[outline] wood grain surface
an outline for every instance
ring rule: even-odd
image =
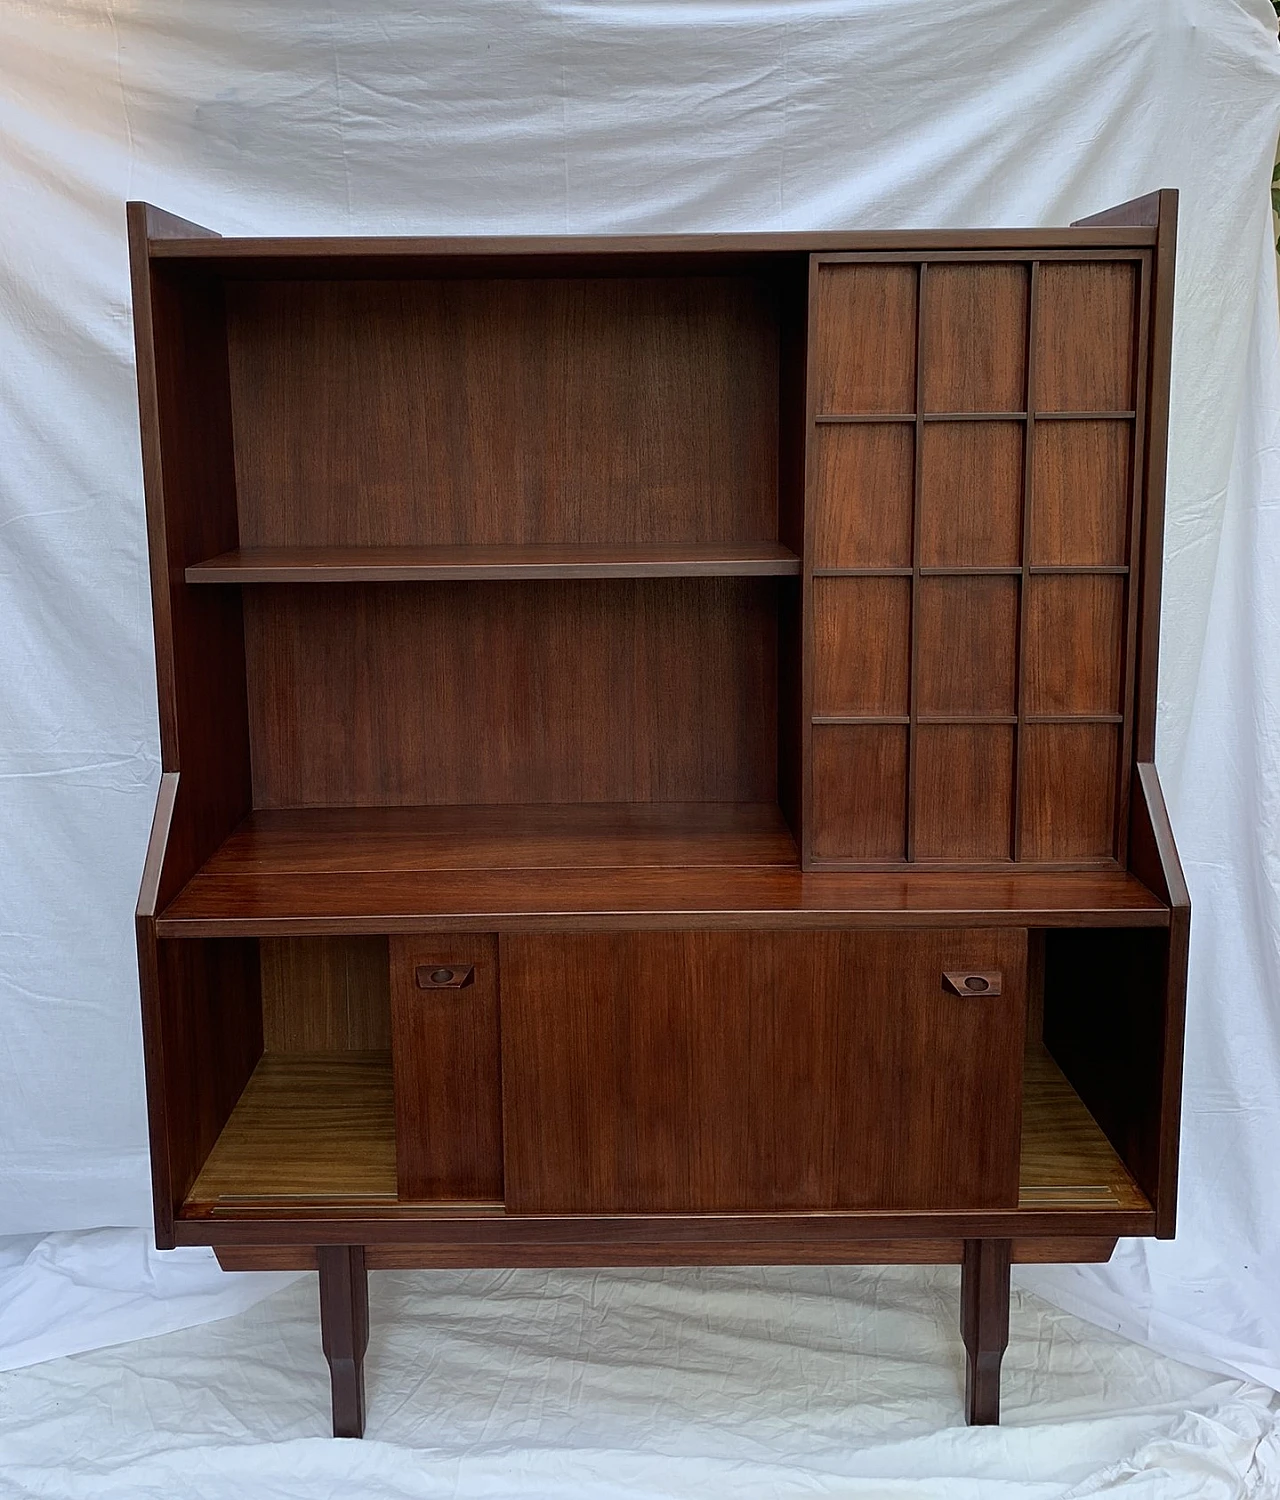
[[[518,1214],[773,1211],[806,1209],[1012,1207],[1016,1202],[1024,1010],[1025,932],[956,930],[920,934],[653,934],[501,937],[506,1203]],[[956,966],[1004,971],[1003,992],[976,1001],[945,994],[940,974]]]
[[[770,285],[751,276],[647,277],[631,279],[237,282],[228,284],[228,326],[241,542],[245,547],[711,543],[776,540],[779,332]]]
[[[248,589],[244,603],[256,807],[623,801],[765,801],[777,797],[777,593],[770,580],[713,578],[590,582],[345,585],[338,610],[328,592],[298,584]]]
[[[774,541],[743,543],[656,543],[645,546],[538,544],[375,547],[258,547],[235,549],[186,568],[187,583],[313,583],[736,576],[795,576],[802,570],[799,556]]]

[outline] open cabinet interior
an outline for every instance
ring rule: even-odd
[[[488,937],[381,937],[188,941],[167,945],[204,964],[225,988],[227,972],[239,972],[247,1011],[260,1007],[247,1030],[261,1029],[261,1054],[243,1058],[247,1082],[187,1192],[187,1211],[199,1217],[252,1206],[416,1203],[501,1208],[504,1202],[500,1047],[496,988],[497,940]],[[1098,1031],[1072,1049],[1063,1028],[1081,1029],[1081,1018],[1070,1016],[1059,989],[1044,990],[1044,945],[1065,938],[1071,946],[1105,943],[1134,969],[1161,940],[1158,932],[1113,930],[1031,934],[1024,1057],[1021,1063],[1021,1115],[1017,1202],[1022,1207],[1148,1209],[1139,1178],[1153,1184],[1149,1144],[1133,1131],[1159,1082],[1155,1068],[1142,1080],[1140,1053],[1112,1060],[1102,1081],[1082,1057],[1099,1058]],[[465,989],[436,990],[436,1014],[414,990],[417,969],[439,973],[446,964],[476,969]],[[1132,1034],[1151,1024],[1152,992],[1140,985],[1122,1000],[1121,1032]],[[465,1005],[469,1024],[461,1037],[455,1019]],[[400,1066],[392,1058],[397,1029]]]
[[[662,862],[656,829],[686,844],[695,863],[703,830],[715,846],[709,863],[754,864],[752,841],[769,840],[768,864],[799,815],[799,675],[801,512],[795,421],[782,380],[803,338],[807,260],[796,255],[765,258],[709,276],[651,266],[644,275],[329,280],[229,279],[220,288],[169,270],[174,299],[206,297],[225,334],[226,548],[187,565],[187,584],[237,585],[243,646],[244,744],[253,810],[311,810],[292,826],[351,837],[360,820],[328,809],[474,808],[475,833],[501,866],[501,831],[527,846],[527,828],[561,832],[574,863],[596,842],[614,866]],[[632,803],[667,807],[653,818],[631,812]],[[449,827],[465,841],[467,814],[457,811]],[[531,804],[559,814],[522,815]]]

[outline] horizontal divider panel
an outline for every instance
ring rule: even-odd
[[[209,231],[147,239],[151,259],[177,259],[221,267],[230,275],[280,274],[363,275],[380,262],[391,276],[427,275],[570,274],[586,266],[599,275],[620,264],[630,273],[644,269],[659,275],[671,267],[682,274],[765,268],[759,257],[812,256],[821,264],[900,263],[905,260],[1132,259],[1157,242],[1156,227],[1085,224],[1055,228],[1017,229],[803,231],[595,236],[219,236]],[[254,263],[287,262],[261,272]]]
[[[1109,227],[1105,238],[1101,226],[1074,226],[1071,232],[1083,235],[1076,248],[1061,231],[1020,231],[1015,245],[1008,235],[989,234],[985,239],[975,232],[963,247],[938,242],[937,250],[918,245],[904,238],[899,249],[816,250],[813,257],[820,266],[966,262],[1019,261],[1115,262],[1136,265],[1144,258],[1144,251],[1156,243],[1155,229]],[[1086,227],[1090,237],[1082,238]]]
[[[915,423],[917,419],[915,412],[903,412],[899,413],[870,411],[858,413],[839,413],[819,412],[814,415],[814,423],[821,425],[892,423]]]
[[[840,725],[860,725],[893,724],[906,725],[912,723],[909,714],[894,715],[858,714],[843,715],[837,714],[820,714],[812,716],[810,722],[817,725],[823,724]]]
[[[1085,421],[1125,422],[1134,420],[1137,414],[1135,410],[1120,410],[1038,411],[1034,413],[1037,421],[1054,422]]]
[[[238,549],[186,568],[187,583],[313,583],[530,579],[534,580],[722,576],[795,576],[802,570],[799,556],[777,542],[619,546],[557,544],[432,546],[428,547],[271,547]]]
[[[1023,716],[1022,722],[1030,724],[1067,724],[1080,723],[1123,724],[1125,715],[1118,713],[1109,713],[1093,714],[1086,713],[1082,714],[1027,714]]]
[[[814,567],[810,571],[812,577],[912,577],[918,571],[921,577],[1018,576],[1024,573],[1031,575],[1127,575],[1131,570],[1124,564],[1107,565],[1048,564],[1024,568],[1017,565],[983,566],[929,566],[916,569],[909,567]]]
[[[1136,410],[1081,410],[1077,411],[1027,410],[926,411],[918,414],[914,411],[894,412],[865,411],[861,412],[841,412],[827,411],[815,412],[813,420],[816,424],[920,422],[934,424],[957,422],[994,422],[999,421],[1022,422],[1030,415],[1038,421],[1062,422],[1091,420],[1113,422],[1131,421],[1136,418]]]
[[[462,1243],[374,1244],[366,1247],[366,1265],[369,1270],[408,1269],[663,1265],[912,1264],[959,1264],[963,1255],[963,1239],[880,1239],[812,1242],[800,1236],[794,1241],[687,1243],[676,1246],[622,1243],[607,1249],[599,1244],[570,1242],[555,1246],[500,1246]],[[1074,1236],[1013,1238],[1013,1263],[1101,1263],[1109,1260],[1116,1244],[1115,1236]],[[219,1246],[216,1253],[223,1270],[316,1270],[315,1246],[298,1244],[274,1246]]]
[[[951,724],[1120,724],[1124,722],[1124,714],[1011,714],[956,713],[952,714],[920,713],[913,717],[909,715],[847,714],[813,715],[810,722],[817,724],[906,724],[910,723],[942,725]]]
[[[971,878],[998,876],[1010,878],[1025,870],[1045,875],[1112,876],[1122,872],[1122,867],[1113,855],[1066,859],[1029,861],[1006,854],[987,859],[930,857],[912,860],[811,858],[808,868],[808,876],[857,878],[910,877],[924,879],[964,877],[966,882]],[[1031,926],[1091,926],[1101,925],[1138,926],[1167,924],[1149,924],[1142,920],[1117,922],[1097,921],[1092,917],[1062,924],[1054,919],[1042,920],[1039,914],[1029,913],[1024,920]],[[909,921],[897,925],[912,926],[917,924]],[[860,920],[849,925],[862,925]]]
[[[1031,575],[1128,575],[1130,568],[1125,564],[1067,564],[1039,564],[1029,566],[1026,571]]]
[[[1008,565],[959,565],[949,566],[941,565],[921,566],[919,572],[922,577],[980,577],[1019,576],[1024,571],[1019,564]]]
[[[1035,926],[1169,926],[1169,907],[1109,855],[1040,855],[1052,869],[1018,865],[956,881],[953,866],[937,874],[904,865],[901,834],[896,852],[858,856],[820,846],[809,857],[820,874],[789,868],[517,870],[379,871],[334,875],[197,874],[157,920],[157,936],[171,938],[432,932],[591,931],[762,928],[821,930],[844,927],[961,925],[980,917],[984,924]],[[815,806],[837,830],[841,827],[815,790]],[[857,736],[869,731],[833,729],[814,733]],[[898,809],[905,824],[905,785]]]
[[[902,577],[909,578],[913,576],[915,570],[910,566],[893,566],[889,567],[815,567],[810,570],[811,576],[815,578]]]

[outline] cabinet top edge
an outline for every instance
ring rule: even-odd
[[[150,236],[147,243],[151,259],[200,261],[205,263],[286,260],[502,258],[649,255],[794,255],[935,250],[939,251],[1141,249],[1156,245],[1155,226],[1091,227],[1074,228],[855,231],[575,236],[491,236],[220,237],[210,234]]]

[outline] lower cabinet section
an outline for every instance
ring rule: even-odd
[[[501,1015],[506,1207],[520,1214],[578,1214],[1017,1207],[1027,933],[1007,930],[842,933],[696,932],[502,936]]]

